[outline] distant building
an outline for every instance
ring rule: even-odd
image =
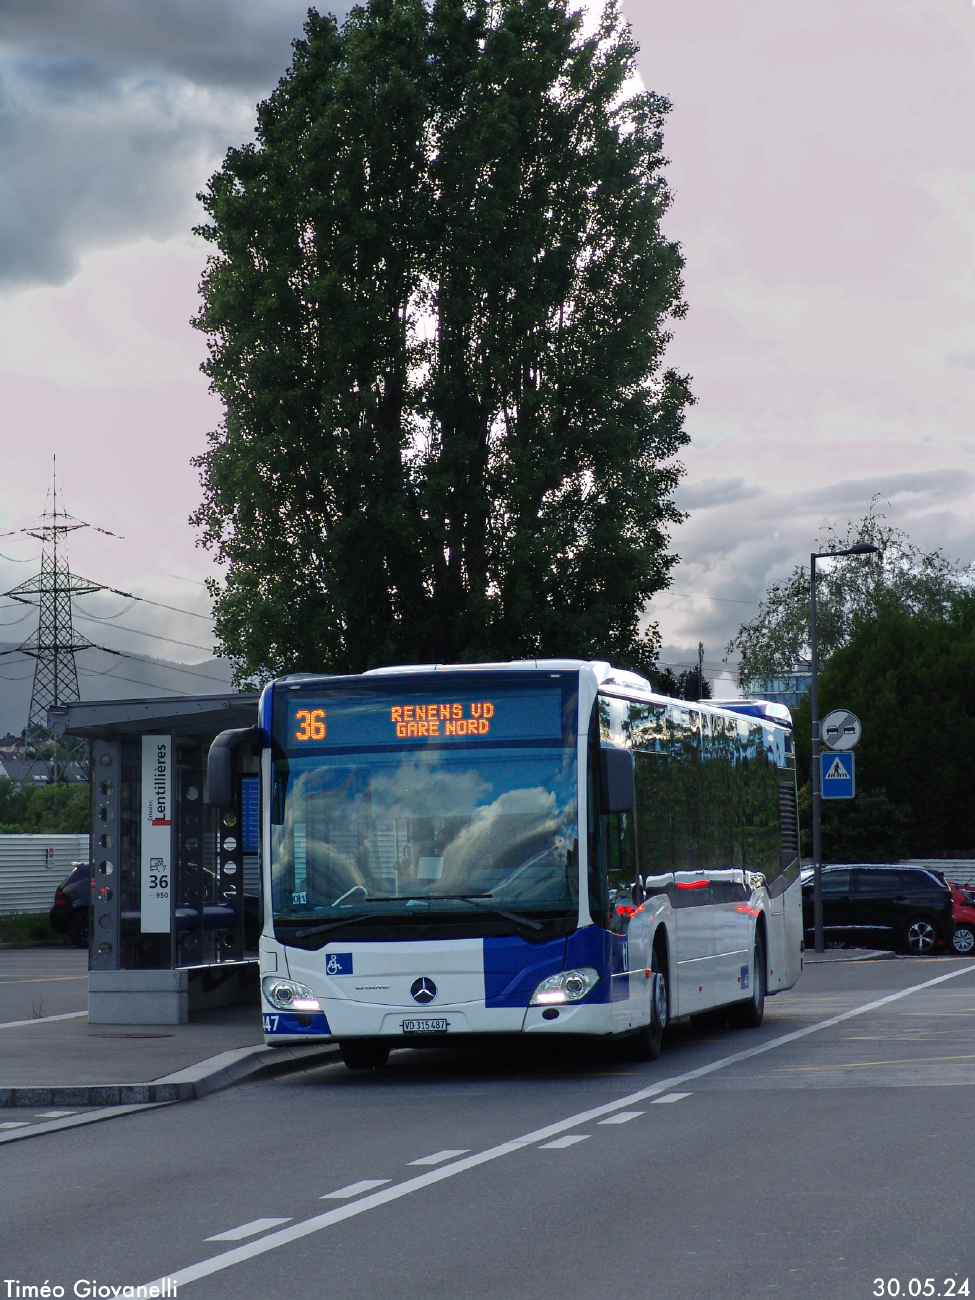
[[[794,711],[804,697],[809,691],[811,683],[811,674],[807,671],[803,670],[794,673],[753,681],[748,684],[743,693],[746,698],[759,699],[782,704]]]

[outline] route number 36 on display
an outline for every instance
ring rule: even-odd
[[[325,739],[327,732],[325,719],[327,712],[323,709],[299,709],[294,717],[299,726],[295,734],[296,741],[320,740]]]
[[[935,1278],[911,1278],[903,1283],[897,1278],[874,1278],[872,1295],[876,1297],[966,1297],[970,1296],[969,1279],[965,1278],[960,1280],[954,1277],[943,1279],[939,1285]]]

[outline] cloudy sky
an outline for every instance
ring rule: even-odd
[[[807,554],[824,522],[860,517],[878,493],[888,517],[921,544],[974,560],[975,202],[975,4],[957,0],[623,0],[639,41],[642,79],[673,101],[666,141],[674,200],[666,228],[685,247],[688,317],[676,330],[670,359],[692,375],[695,394],[681,503],[690,515],[673,540],[682,560],[671,591],[653,601],[671,663],[687,662],[703,639],[708,664],[719,665],[725,644],[767,585]],[[43,508],[54,453],[69,510],[125,538],[82,532],[72,539],[72,566],[85,574],[195,613],[205,612],[208,562],[186,521],[200,494],[191,460],[220,416],[198,370],[203,342],[190,327],[204,254],[189,230],[199,215],[194,195],[228,147],[249,137],[255,104],[285,70],[305,5],[276,0],[0,0],[0,531],[18,527]],[[205,658],[206,622],[142,605],[119,620],[169,641],[78,625],[107,644],[192,661]],[[28,576],[37,543],[0,538],[0,590]],[[17,640],[29,627],[0,601],[0,642]],[[91,614],[115,613],[122,602],[104,595],[83,602]]]

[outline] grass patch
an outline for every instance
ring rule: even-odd
[[[27,943],[56,940],[60,943],[68,944],[67,938],[56,933],[51,926],[48,915],[43,913],[40,914],[24,914],[0,915],[0,943]]]

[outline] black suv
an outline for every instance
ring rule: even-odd
[[[89,915],[90,863],[72,863],[72,871],[56,890],[54,902],[49,914],[50,924],[56,933],[65,934],[76,947],[87,948],[89,939]]]
[[[921,868],[884,866],[836,866],[823,869],[823,913],[824,939],[827,944],[898,949],[917,955],[930,954],[950,940],[954,929],[952,894],[941,874]],[[802,889],[803,919],[806,946],[812,948],[814,939],[813,874],[804,872]]]

